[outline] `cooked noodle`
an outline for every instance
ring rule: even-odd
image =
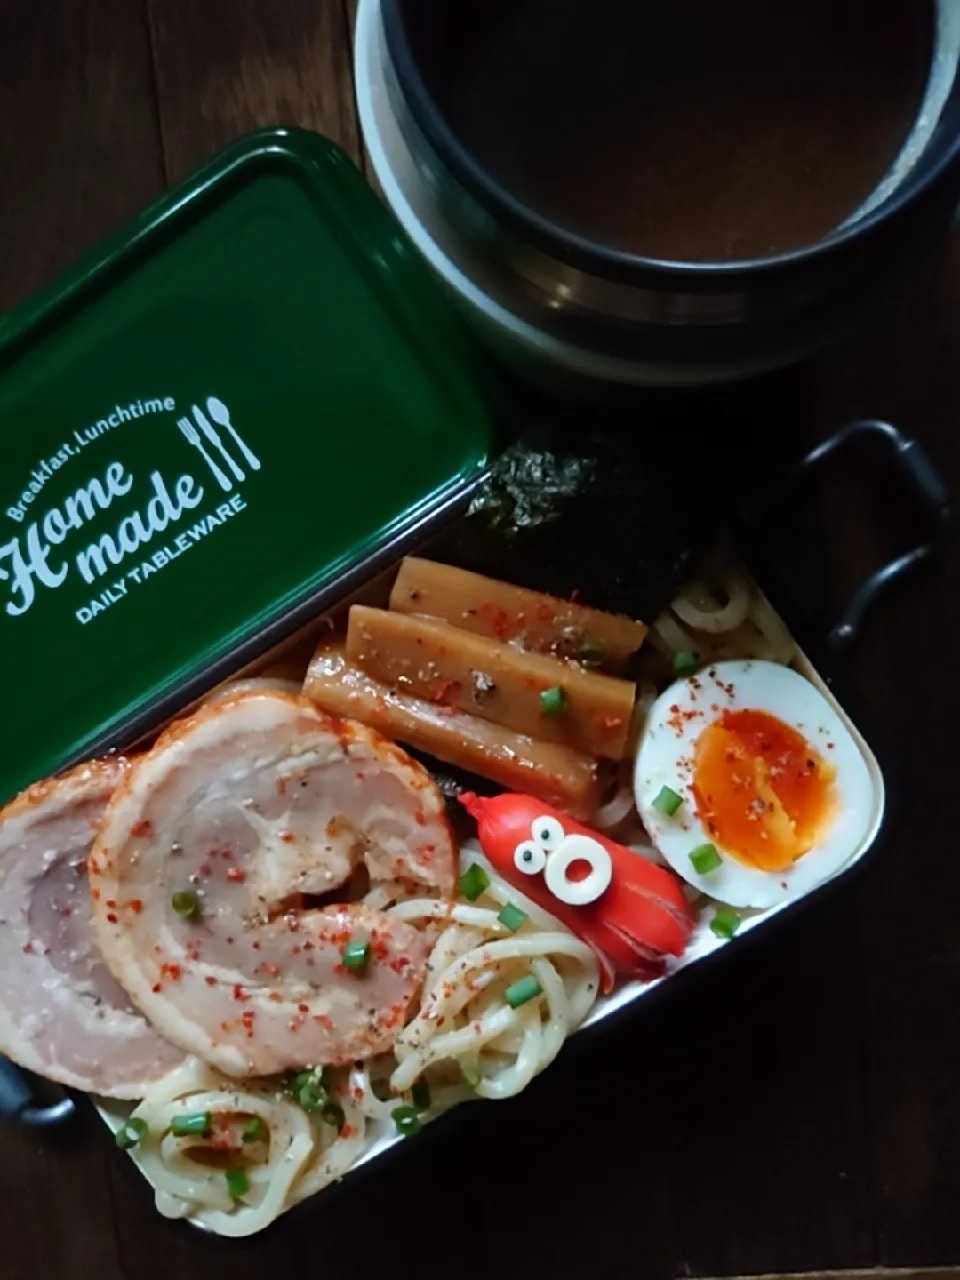
[[[702,583],[696,583],[678,593],[671,606],[679,618],[691,628],[710,634],[720,634],[734,630],[747,618],[751,604],[750,586],[740,573],[728,572],[721,578],[721,588],[726,597],[726,603],[722,603]]]
[[[718,591],[705,581],[699,581],[686,588],[655,621],[650,631],[650,642],[656,650],[669,659],[682,652],[693,652],[706,662],[735,658],[752,658],[790,665],[796,657],[796,646],[785,625],[753,582],[741,570],[729,570],[720,575]]]

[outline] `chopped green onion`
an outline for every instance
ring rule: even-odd
[[[139,1117],[134,1116],[128,1119],[115,1134],[116,1145],[122,1149],[129,1149],[135,1146],[147,1136],[149,1130],[146,1121]]]
[[[683,803],[683,797],[668,786],[663,786],[653,801],[653,808],[667,816],[674,816]]]
[[[542,715],[553,716],[562,714],[567,705],[567,696],[562,686],[554,686],[540,693],[540,703]]]
[[[200,902],[197,893],[192,890],[183,890],[172,893],[171,904],[175,912],[183,918],[192,918],[200,915]]]
[[[509,1005],[515,1009],[520,1007],[541,994],[542,986],[534,975],[529,974],[507,988],[504,994]]]
[[[419,1111],[424,1111],[429,1109],[431,1105],[431,1096],[429,1084],[426,1080],[421,1080],[414,1083],[411,1093],[413,1106]]]
[[[344,1109],[341,1105],[335,1102],[328,1102],[323,1108],[321,1114],[324,1122],[334,1127],[339,1131],[343,1128],[346,1120]]]
[[[737,912],[727,907],[721,907],[716,910],[709,926],[716,936],[726,940],[730,939],[738,932],[741,922],[741,918]]]
[[[246,1169],[242,1168],[228,1169],[225,1174],[228,1192],[235,1199],[239,1199],[249,1191],[249,1181]]]
[[[684,678],[689,676],[695,673],[699,666],[698,655],[692,651],[681,651],[675,654],[673,662],[674,672],[677,677]]]
[[[212,1127],[212,1115],[210,1111],[173,1116],[171,1120],[171,1132],[176,1136],[208,1136]]]
[[[249,1118],[245,1123],[242,1132],[242,1141],[245,1143],[252,1143],[266,1138],[268,1131],[266,1123],[261,1117],[257,1115]]]
[[[722,860],[714,844],[707,843],[699,846],[690,852],[689,859],[695,871],[701,875],[710,873],[722,865]]]
[[[369,963],[371,951],[369,942],[351,940],[345,946],[342,953],[342,962],[345,968],[351,972],[360,973],[365,971]]]
[[[418,1111],[413,1106],[401,1106],[393,1110],[391,1114],[399,1134],[403,1136],[412,1136],[420,1131],[422,1124]]]
[[[461,1076],[465,1084],[474,1089],[480,1084],[482,1077],[478,1067],[475,1063],[467,1061],[462,1061],[460,1068]]]
[[[518,907],[512,903],[507,903],[498,915],[499,922],[512,932],[517,932],[522,925],[526,922],[528,918],[527,914]]]
[[[283,1093],[296,1102],[301,1087],[312,1079],[313,1072],[304,1072],[302,1073],[288,1075],[282,1078],[281,1084]]]
[[[328,1095],[318,1080],[312,1079],[301,1087],[298,1094],[298,1101],[305,1111],[321,1111],[328,1104]]]
[[[459,886],[461,892],[465,898],[472,902],[477,900],[490,885],[491,881],[489,876],[482,866],[476,863],[472,863],[464,874],[460,877]]]
[[[600,667],[607,660],[607,648],[602,642],[586,640],[579,646],[578,657],[580,662],[586,667]]]

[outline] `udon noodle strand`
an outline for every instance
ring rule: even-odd
[[[715,594],[701,583],[695,583],[678,593],[671,606],[679,618],[692,629],[709,634],[720,634],[734,630],[747,618],[751,605],[751,593],[749,584],[740,573],[729,571],[722,576],[720,585],[726,597],[726,603],[721,603]]]
[[[132,1114],[147,1125],[147,1137],[130,1153],[155,1188],[158,1210],[167,1217],[188,1218],[224,1236],[245,1236],[261,1230],[279,1214],[290,1200],[293,1183],[313,1153],[317,1143],[308,1115],[274,1088],[254,1083],[241,1088],[194,1059],[150,1092]],[[262,1163],[244,1161],[249,1189],[237,1201],[229,1194],[224,1168],[202,1164],[195,1158],[199,1144],[172,1134],[173,1119],[205,1112],[214,1117],[258,1117],[266,1129],[266,1157]]]
[[[696,582],[682,592],[656,620],[650,631],[650,644],[668,660],[683,652],[695,652],[704,661],[718,661],[727,658],[755,658],[790,665],[796,656],[796,646],[786,627],[765,598],[747,576],[739,571],[729,571],[720,578],[721,591],[727,598],[726,604],[722,603],[717,592],[704,582]]]

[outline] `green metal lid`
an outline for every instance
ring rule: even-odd
[[[493,431],[468,345],[422,266],[349,160],[329,142],[300,131],[256,133],[225,153],[142,215],[98,253],[0,324],[0,420],[3,436],[0,512],[0,660],[6,683],[0,797],[105,746],[132,740],[270,641],[292,631],[350,581],[393,555],[462,500],[484,471]]]

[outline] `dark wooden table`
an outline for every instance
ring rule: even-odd
[[[960,571],[951,558],[937,578],[883,611],[851,667],[862,701],[893,743],[905,806],[902,824],[871,873],[717,982],[663,1005],[546,1074],[519,1104],[506,1104],[425,1147],[397,1180],[379,1171],[256,1241],[225,1247],[171,1227],[156,1215],[149,1196],[87,1124],[68,1137],[0,1130],[0,1274],[8,1280],[206,1280],[214,1268],[235,1280],[312,1277],[578,1276],[596,1273],[657,1277],[934,1267],[960,1264],[960,846],[954,810],[960,707],[954,626],[960,628]],[[0,307],[9,307],[221,145],[257,124],[296,123],[326,132],[361,160],[350,78],[350,0],[0,0]],[[927,443],[954,489],[960,490],[960,251],[958,239],[855,339],[764,391],[772,431],[801,403],[811,433],[865,414],[886,416]],[[878,555],[888,511],[870,520],[840,492],[826,506],[828,545],[837,582],[854,580]]]

